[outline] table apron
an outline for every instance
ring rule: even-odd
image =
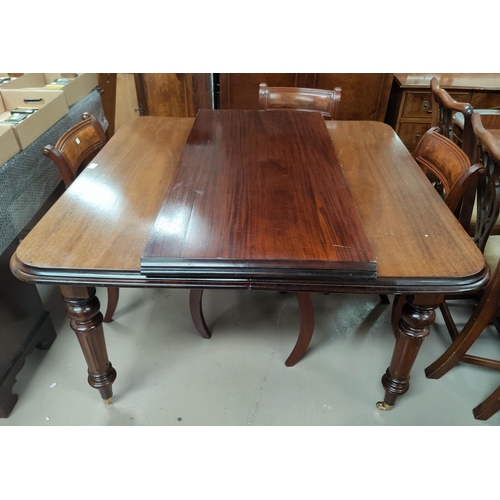
[[[100,271],[84,272],[69,272],[65,270],[48,270],[26,266],[18,260],[14,254],[11,263],[11,269],[15,276],[22,281],[38,284],[131,288],[181,288],[234,289],[335,293],[372,294],[450,294],[473,292],[485,286],[491,274],[488,267],[476,275],[464,278],[429,279],[425,278],[393,278],[379,277],[367,280],[360,279],[356,280],[328,279],[310,279],[302,280],[291,277],[287,279],[251,278],[234,278],[154,277],[141,275],[140,271],[132,272]]]

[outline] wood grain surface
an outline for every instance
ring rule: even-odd
[[[30,282],[81,285],[99,285],[123,287],[166,286],[215,288],[220,287],[308,291],[338,291],[358,293],[453,293],[474,290],[484,285],[488,275],[482,255],[430,184],[392,128],[379,122],[355,121],[324,122],[327,128],[377,261],[377,278],[362,284],[333,279],[316,279],[309,282],[288,280],[161,278],[147,277],[140,272],[141,257],[194,121],[192,118],[140,117],[123,125],[93,161],[99,165],[83,172],[19,246],[11,262],[11,269],[19,279]]]
[[[143,255],[142,264],[144,274],[177,275],[181,272],[194,277],[228,276],[241,277],[260,275],[271,276],[309,276],[315,272],[332,276],[350,275],[375,278],[376,262],[342,170],[334,154],[330,139],[321,114],[289,111],[200,110],[181,157],[177,168]]]
[[[473,277],[484,265],[484,259],[456,218],[446,205],[402,143],[389,126],[370,122],[326,122],[333,144],[356,203],[373,249],[378,260],[378,276],[392,277],[397,281],[404,281],[410,278],[416,278],[423,281],[428,277],[441,275],[444,280],[459,275]]]

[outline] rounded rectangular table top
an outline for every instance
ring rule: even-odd
[[[122,126],[88,168],[78,178],[19,246],[11,264],[12,271],[25,281],[82,284],[113,284],[119,286],[168,286],[173,281],[148,279],[140,273],[141,257],[194,121],[190,118],[140,117]],[[334,121],[325,123],[377,262],[377,278],[374,285],[396,292],[410,285],[417,291],[438,291],[446,292],[478,288],[483,285],[488,273],[483,256],[438,195],[393,130],[383,123],[363,121]],[[230,282],[219,283],[215,280],[202,286],[231,286]],[[234,286],[252,286],[241,282],[233,282]],[[180,283],[187,277],[179,275]],[[201,286],[195,279],[191,284]]]

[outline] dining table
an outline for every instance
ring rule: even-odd
[[[393,309],[392,326],[396,335],[393,353],[388,353],[387,370],[381,374],[384,397],[376,403],[379,410],[389,410],[409,388],[410,373],[421,346],[435,318],[435,311],[445,295],[467,293],[483,288],[490,276],[484,257],[436,191],[392,128],[378,121],[324,121],[319,113],[295,111],[200,110],[196,118],[141,116],[124,124],[19,246],[11,261],[11,270],[18,279],[31,283],[58,285],[88,367],[88,381],[106,403],[111,403],[116,372],[108,357],[96,287],[142,288],[235,289],[314,293],[392,294],[404,297],[404,305]]]

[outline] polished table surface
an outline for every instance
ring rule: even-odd
[[[336,156],[321,113],[300,113],[284,110],[270,112],[247,110],[199,110],[141,260],[142,272],[147,275],[191,275],[197,277],[220,277],[245,278],[266,277],[283,278],[348,276],[353,280],[355,276],[368,279],[376,277],[376,261],[340,164]]]
[[[108,360],[95,286],[139,287],[232,288],[271,290],[408,294],[408,300],[394,316],[394,326],[399,332],[390,365],[382,380],[386,395],[381,407],[390,408],[409,388],[409,375],[421,343],[428,333],[443,294],[467,292],[482,288],[490,275],[482,255],[430,184],[403,144],[390,127],[379,122],[325,122],[336,157],[340,163],[377,262],[376,279],[318,276],[297,279],[291,274],[287,277],[206,278],[183,272],[166,276],[147,276],[141,272],[141,257],[173,177],[194,121],[190,118],[140,117],[124,125],[95,158],[93,168],[87,168],[20,245],[11,262],[11,269],[18,278],[29,282],[58,284],[65,299],[68,313],[88,364],[90,385],[98,389],[103,399],[110,400],[116,373]]]

